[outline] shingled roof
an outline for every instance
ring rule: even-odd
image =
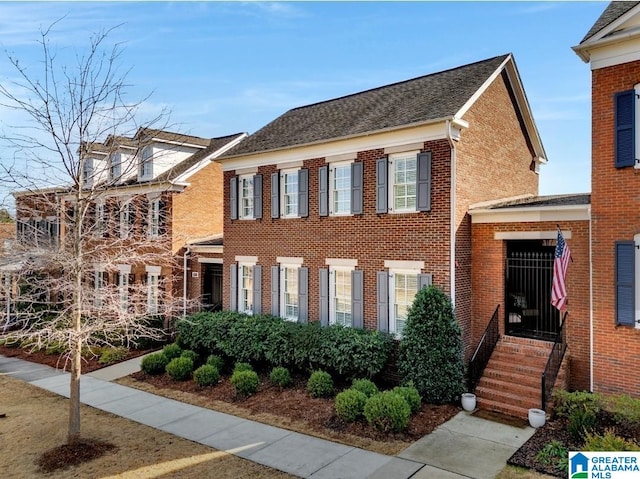
[[[640,3],[637,1],[614,1],[610,3],[585,36],[580,43],[583,43],[616,20]]]
[[[510,55],[503,55],[456,68],[338,98],[290,110],[249,137],[220,158],[230,157],[353,136],[397,127],[453,117]]]
[[[489,206],[485,206],[481,209],[499,210],[515,208],[529,208],[567,206],[589,205],[591,195],[587,193],[579,194],[567,194],[525,197],[506,201],[493,203]]]

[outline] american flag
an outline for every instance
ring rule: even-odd
[[[559,229],[558,232],[557,241],[554,258],[554,266],[551,299],[551,304],[559,310],[561,311],[565,306],[567,298],[566,286],[565,281],[569,262],[571,258],[570,250],[563,237],[562,233]]]

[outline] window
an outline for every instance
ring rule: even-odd
[[[158,314],[159,310],[161,276],[160,277],[161,269],[159,266],[146,266],[147,280],[147,312],[150,314]]]
[[[119,307],[121,312],[127,312],[128,308],[129,296],[129,275],[131,271],[131,265],[118,265],[119,272],[118,273],[117,283],[118,291]]]
[[[113,153],[109,158],[109,177],[110,181],[118,180],[121,175],[121,153]]]
[[[253,265],[243,264],[238,264],[239,282],[238,288],[239,292],[239,306],[238,311],[249,314],[253,314]]]
[[[261,300],[262,267],[255,264],[257,257],[237,256],[235,260],[239,262],[230,265],[230,309],[249,314],[260,314],[262,311]]]
[[[253,199],[254,195],[254,180],[253,176],[243,176],[239,178],[240,215],[240,219],[252,219],[254,216],[254,203]]]
[[[303,262],[303,258],[278,257],[277,260],[281,265],[271,267],[271,314],[274,316],[279,316],[291,321],[307,322],[308,318],[308,268],[301,266]]]
[[[282,217],[298,217],[298,200],[299,196],[298,179],[298,169],[294,170],[283,170],[280,174],[281,184],[280,189],[281,193]]]
[[[330,197],[329,214],[340,215],[350,214],[351,210],[351,163],[341,163],[330,166],[329,171]]]
[[[364,319],[363,310],[363,271],[355,269],[356,261],[352,260],[326,259],[329,269],[320,269],[320,278],[319,282],[320,288],[320,319],[322,325],[335,324],[362,328]]]
[[[97,203],[96,205],[95,232],[95,236],[99,237],[103,237],[105,233],[106,229],[107,217],[105,205],[104,203]]]
[[[432,284],[432,275],[419,273],[423,266],[422,262],[402,261],[384,261],[388,271],[381,271],[377,273],[377,299],[378,329],[384,332],[388,332],[400,337],[407,321],[408,309],[412,304],[418,291],[422,288]]]
[[[140,154],[139,173],[140,178],[150,179],[153,175],[153,169],[152,148],[148,146],[143,148]]]
[[[150,201],[149,216],[149,237],[155,237],[159,236],[160,232],[161,214],[161,203],[160,199],[155,199]]]
[[[91,187],[93,183],[93,159],[89,158],[85,158],[82,165],[82,183],[84,187]]]
[[[299,218],[308,216],[308,169],[301,168],[282,170],[271,175],[271,217],[275,219],[280,217],[285,218]]]
[[[107,283],[107,272],[101,269],[95,269],[94,272],[94,308],[101,308],[103,303],[103,299],[104,289]]]
[[[403,213],[421,211],[430,211],[431,207],[431,153],[427,152],[420,153],[413,152],[390,155],[386,158],[376,160],[376,213]]]
[[[282,297],[281,295],[282,312],[281,317],[293,321],[297,321],[299,313],[298,288],[298,266],[283,266],[280,268],[281,272]]]
[[[120,239],[125,239],[129,237],[130,231],[131,217],[131,213],[130,208],[132,207],[130,202],[120,204],[119,217],[119,225]]]
[[[363,190],[362,186],[363,182],[363,163],[348,161],[332,163],[319,169],[319,192],[318,196],[320,216],[337,216],[363,213],[363,198],[362,194]]]

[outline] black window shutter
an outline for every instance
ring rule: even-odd
[[[388,213],[388,163],[387,158],[381,158],[376,161],[376,213]]]
[[[258,219],[262,219],[262,208],[263,204],[262,197],[262,175],[255,175],[253,178],[253,191],[254,195],[253,200],[254,218]]]
[[[319,194],[318,198],[319,204],[319,216],[328,216],[329,212],[329,169],[328,165],[319,168],[318,178],[319,186]]]
[[[635,90],[615,93],[615,165],[617,168],[633,166],[635,162]]]
[[[419,154],[418,153],[417,164],[417,183],[416,187],[417,195],[417,211],[430,211],[431,207],[431,174],[432,156],[430,152],[424,152]]]
[[[279,210],[279,206],[280,196],[279,192],[280,176],[279,172],[271,173],[271,218],[278,219],[280,215]]]
[[[308,203],[309,199],[309,191],[308,186],[309,182],[308,177],[308,169],[300,169],[298,173],[298,211],[299,217],[308,217],[309,213]]]
[[[616,324],[626,326],[635,326],[635,245],[634,241],[617,241],[615,244],[615,276],[616,298]]]
[[[354,162],[351,166],[351,214],[363,214],[363,162]]]
[[[279,303],[280,299],[279,288],[279,282],[280,270],[279,266],[272,266],[271,269],[271,314],[274,316],[279,316]]]
[[[238,218],[238,178],[235,176],[230,179],[230,219],[234,220]]]
[[[329,323],[329,271],[326,269],[319,269],[319,309],[320,321],[322,326],[327,326]]]
[[[364,292],[363,281],[363,271],[359,270],[354,270],[351,275],[352,285],[351,312],[352,322],[352,326],[356,328],[363,328],[364,324],[364,313],[363,296]]]
[[[378,330],[382,332],[389,332],[389,279],[387,271],[379,271],[377,274],[377,306],[378,326]]]
[[[298,303],[299,307],[298,318],[298,322],[303,323],[308,323],[308,300],[309,296],[308,291],[308,273],[309,271],[307,267],[300,267],[298,270]]]

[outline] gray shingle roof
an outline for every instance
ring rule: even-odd
[[[585,36],[580,43],[583,43],[633,8],[640,2],[636,1],[612,1],[607,7],[594,24]]]
[[[504,62],[508,55],[502,55],[478,62],[433,74],[290,110],[250,136],[220,158],[278,149],[356,135],[448,117],[455,115],[498,67]]]
[[[506,201],[501,203],[495,203],[485,209],[492,209],[490,210],[515,208],[532,207],[559,206],[566,206],[589,205],[591,195],[587,193],[583,194],[565,194],[559,195],[537,196],[522,198],[515,200]]]

